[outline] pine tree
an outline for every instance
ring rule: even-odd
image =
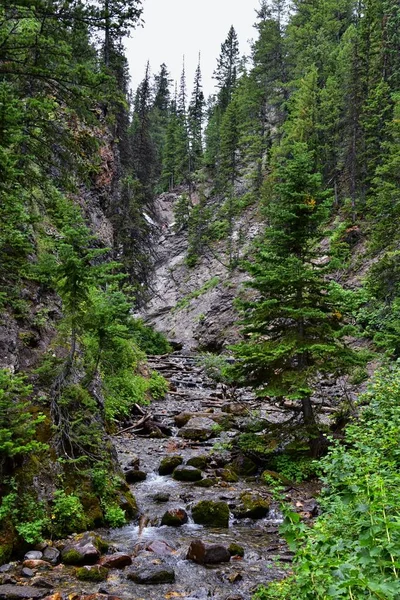
[[[222,111],[225,111],[230,101],[236,85],[238,72],[239,60],[239,44],[237,35],[233,26],[231,26],[226,39],[221,46],[221,50],[214,76],[217,82],[217,86],[219,90],[218,97],[218,103]]]
[[[356,356],[339,338],[346,331],[338,287],[327,284],[322,269],[317,266],[316,242],[321,238],[321,224],[326,221],[328,192],[323,192],[321,178],[314,170],[315,159],[305,143],[294,142],[289,154],[277,159],[277,163],[266,184],[265,193],[267,197],[266,215],[269,225],[252,261],[246,267],[252,278],[249,287],[257,292],[256,299],[243,303],[245,342],[236,346],[235,353],[237,361],[236,372],[256,387],[259,395],[290,399],[299,402],[311,449],[315,455],[318,451],[320,439],[311,398],[316,375],[321,372],[340,372],[356,362]]]
[[[200,56],[199,55],[199,60],[195,75],[194,86],[188,113],[189,121],[189,134],[190,144],[191,166],[191,171],[196,171],[201,165],[203,153],[203,143],[202,136],[205,102],[202,87],[200,60]]]

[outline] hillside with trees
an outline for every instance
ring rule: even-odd
[[[290,416],[275,427],[254,425],[238,432],[230,447],[259,461],[262,483],[286,516],[281,530],[295,556],[290,576],[254,591],[256,599],[399,598],[400,509],[397,496],[399,459],[400,253],[400,7],[397,0],[262,0],[256,14],[250,57],[242,56],[234,24],[229,26],[215,64],[215,94],[204,98],[201,53],[195,73],[188,74],[184,58],[180,80],[174,84],[165,62],[154,73],[149,62],[137,89],[132,92],[123,40],[142,24],[146,4],[138,0],[30,0],[3,0],[0,14],[0,564],[43,541],[102,526],[119,527],[138,518],[141,511],[117,459],[114,436],[150,419],[141,407],[177,393],[154,366],[154,356],[165,356],[175,348],[200,355],[199,364],[230,395],[249,388],[261,407],[273,405]],[[288,502],[287,472],[301,480],[318,476],[323,485],[318,516],[311,527]],[[328,409],[330,419],[321,416],[321,405]],[[160,437],[173,434],[161,426]]]

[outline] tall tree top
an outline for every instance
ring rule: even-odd
[[[223,111],[227,108],[237,81],[237,72],[239,64],[239,44],[237,34],[233,26],[231,26],[226,39],[221,46],[221,51],[217,63],[217,67],[214,73],[214,77],[217,81],[217,87],[219,88],[218,101]]]

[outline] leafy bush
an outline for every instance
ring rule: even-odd
[[[203,367],[205,374],[211,379],[219,383],[232,384],[234,380],[230,375],[228,357],[221,355],[210,353],[203,353],[198,357],[197,361],[200,366]]]
[[[72,532],[82,530],[85,528],[85,519],[84,510],[80,500],[75,494],[68,494],[63,490],[57,490],[54,494],[53,513],[53,529],[55,534],[58,535]]]
[[[399,563],[400,549],[400,511],[398,497],[400,482],[400,364],[377,372],[370,390],[360,399],[366,406],[362,411],[359,421],[352,424],[346,429],[346,446],[335,443],[326,458],[321,461],[324,474],[325,492],[321,499],[322,514],[311,529],[301,523],[299,515],[286,510],[286,517],[283,530],[292,549],[296,550],[293,579],[286,582],[288,594],[277,596],[280,584],[274,584],[261,590],[255,597],[259,600],[268,600],[279,597],[301,600],[324,600],[344,598],[354,600],[373,598],[394,600],[400,597]]]
[[[147,326],[139,319],[132,320],[131,329],[131,333],[132,337],[135,341],[140,349],[147,354],[156,355],[166,354],[172,351],[172,348],[165,337],[162,334]]]
[[[115,505],[105,506],[104,515],[107,522],[109,526],[115,528],[123,526],[126,522],[125,511],[119,507]]]
[[[164,398],[168,390],[168,383],[166,379],[156,371],[152,371],[150,378],[148,381],[148,389],[150,396],[151,394],[152,399],[156,400]]]

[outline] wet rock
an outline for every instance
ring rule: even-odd
[[[249,458],[240,454],[232,463],[231,466],[232,470],[240,476],[249,476],[254,475],[257,471],[257,465]]]
[[[185,466],[181,465],[176,468],[173,473],[173,478],[179,481],[188,482],[194,482],[202,480],[202,474],[200,470],[194,467],[190,466]]]
[[[238,556],[243,557],[244,555],[244,548],[238,544],[237,544],[234,542],[229,545],[228,550],[231,556]]]
[[[27,567],[23,567],[21,570],[21,576],[25,578],[30,578],[34,577],[35,574],[33,570]]]
[[[237,572],[233,573],[232,572],[229,576],[228,574],[228,581],[231,583],[235,583],[239,582],[243,580],[243,576],[241,573]]]
[[[174,417],[174,422],[176,426],[180,428],[186,425],[190,420],[194,416],[193,413],[184,412],[179,414]]]
[[[124,473],[126,481],[131,484],[143,481],[147,478],[147,474],[143,471],[136,469],[133,468],[128,470]]]
[[[122,553],[115,553],[111,555],[104,556],[100,559],[99,564],[101,566],[110,569],[119,569],[123,568],[132,564],[132,560],[130,556],[126,554]]]
[[[41,560],[43,557],[43,553],[40,551],[28,551],[24,556],[24,560]]]
[[[170,494],[165,492],[159,492],[153,496],[153,499],[155,502],[162,503],[168,502],[170,498]]]
[[[6,584],[8,585],[0,585],[0,600],[17,600],[30,599],[34,600],[42,598],[48,594],[48,590],[41,588],[36,588],[32,586],[26,586],[12,585]]]
[[[140,459],[136,454],[132,454],[130,459],[128,463],[128,466],[133,468],[135,469],[139,469],[140,463]]]
[[[183,463],[183,458],[177,454],[172,456],[168,456],[162,459],[158,471],[161,476],[167,475],[171,475],[177,467]]]
[[[232,511],[236,518],[245,518],[260,519],[266,517],[269,511],[270,501],[256,492],[245,492],[240,495],[240,503]]]
[[[1,565],[0,568],[0,573],[8,573],[13,570],[14,566],[12,564],[8,563]]]
[[[179,435],[185,439],[200,441],[205,441],[216,435],[214,420],[206,417],[192,417],[185,426],[180,429]]]
[[[75,575],[80,581],[97,582],[106,581],[108,574],[108,569],[100,565],[94,565],[90,566],[84,566],[76,569]]]
[[[272,480],[281,482],[284,485],[290,485],[291,481],[287,478],[279,473],[275,471],[270,470],[267,470],[263,471],[262,476],[261,476],[264,481],[268,481],[268,479],[272,479]]]
[[[218,469],[216,473],[224,482],[229,483],[236,483],[240,480],[238,476],[235,472],[230,469]]]
[[[51,565],[47,562],[43,560],[26,560],[23,562],[23,566],[30,569],[42,570],[46,570],[51,569]]]
[[[179,508],[177,509],[172,509],[165,512],[163,516],[161,521],[161,525],[171,526],[178,527],[188,522],[188,515],[184,509]]]
[[[159,584],[174,583],[175,579],[175,572],[169,565],[150,565],[148,566],[135,568],[130,570],[127,574],[128,579],[138,584],[149,585]]]
[[[204,543],[200,540],[196,540],[191,542],[188,552],[186,556],[187,560],[190,560],[199,564],[217,564],[223,562],[229,562],[231,557],[228,549],[221,545],[215,544],[209,545]]]
[[[80,566],[81,565],[93,565],[98,561],[101,555],[101,551],[106,551],[108,547],[106,543],[98,536],[92,533],[88,532],[79,536],[78,536],[71,542],[66,545],[61,554],[62,560],[65,564]]]
[[[134,496],[128,490],[126,494],[121,492],[118,496],[118,504],[121,509],[125,511],[127,517],[134,519],[139,515],[139,510]]]
[[[229,525],[229,508],[227,502],[216,502],[208,500],[201,501],[192,508],[192,515],[195,523],[214,527],[220,527],[227,528]]]
[[[55,565],[59,563],[60,557],[60,551],[56,548],[52,546],[48,546],[44,549],[43,554],[43,560],[51,564],[51,565]]]
[[[151,542],[146,546],[146,550],[160,556],[164,556],[172,554],[172,553],[176,550],[172,547],[166,542],[162,540],[155,540]]]
[[[201,470],[205,470],[209,461],[209,457],[206,455],[197,455],[199,456],[194,456],[189,459],[186,463],[188,466],[192,466]]]
[[[199,481],[194,484],[196,487],[203,488],[209,488],[215,485],[216,485],[217,481],[216,479],[206,478],[204,479]]]

